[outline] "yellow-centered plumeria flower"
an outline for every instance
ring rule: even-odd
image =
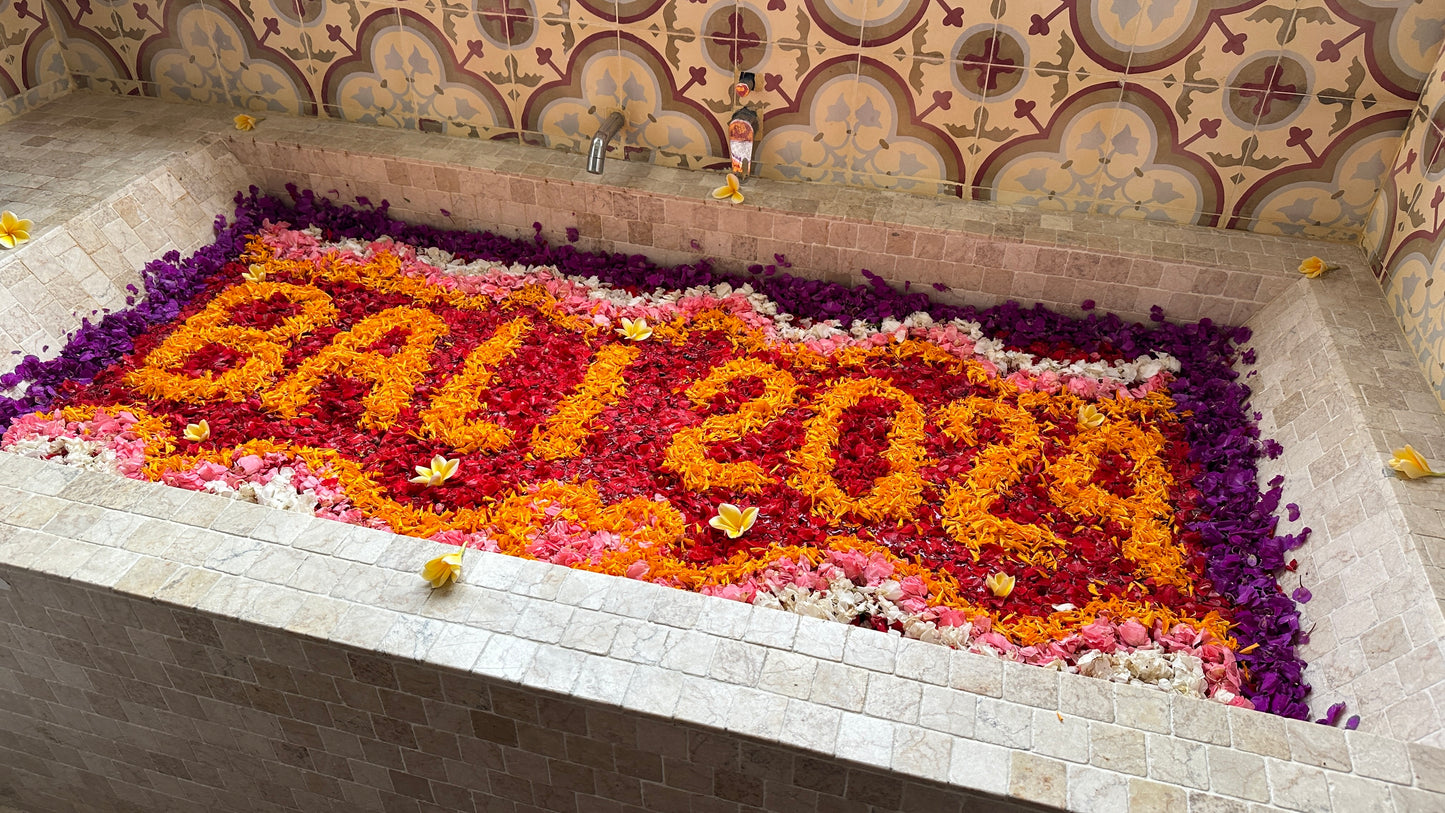
[[[1327,271],[1332,270],[1335,266],[1329,265],[1320,258],[1313,256],[1302,261],[1298,269],[1301,274],[1308,278],[1317,278]]]
[[[985,585],[995,597],[1003,598],[1008,596],[1012,591],[1015,585],[1016,581],[1015,577],[1001,572],[996,572],[985,578]]]
[[[245,281],[253,283],[260,283],[265,281],[267,276],[267,272],[265,268],[259,264],[251,264],[247,270],[242,273],[242,277]]]
[[[414,466],[417,476],[410,478],[410,482],[422,484],[429,487],[441,485],[457,472],[460,463],[460,459],[449,460],[437,454],[431,461],[430,466]]]
[[[1431,469],[1427,460],[1408,444],[1402,448],[1393,450],[1389,466],[1400,475],[1408,479],[1418,479],[1428,477],[1445,477],[1445,472],[1437,472]]]
[[[621,320],[622,327],[617,329],[617,333],[632,341],[642,341],[647,339],[651,336],[653,331],[644,318],[640,318],[635,320],[624,317]]]
[[[254,129],[258,121],[256,117],[245,114],[238,114],[233,119],[236,129],[242,131],[249,131]]]
[[[1080,408],[1078,416],[1078,422],[1080,426],[1092,429],[1097,429],[1105,423],[1107,417],[1091,404],[1085,404]]]
[[[197,423],[188,424],[183,433],[183,437],[187,440],[197,442],[204,441],[210,437],[210,429],[207,421],[203,419]]]
[[[7,210],[0,213],[0,247],[8,249],[15,248],[18,244],[26,242],[30,239],[30,232],[32,225],[31,220],[18,218],[15,214]]]
[[[709,520],[709,525],[718,530],[724,531],[729,539],[736,539],[752,527],[759,513],[759,509],[755,507],[742,509],[735,505],[728,503],[723,503],[718,508],[718,514]]]
[[[455,551],[432,559],[426,563],[422,572],[423,578],[430,582],[432,588],[439,588],[460,578],[462,560],[466,547],[462,546]]]
[[[733,173],[727,173],[725,185],[717,188],[712,192],[712,196],[717,199],[722,199],[729,200],[733,203],[743,203],[744,197],[740,190],[740,184],[738,176]]]

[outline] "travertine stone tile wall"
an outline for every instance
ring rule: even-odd
[[[1405,740],[1445,744],[1445,664],[1440,645],[1445,629],[1439,597],[1445,597],[1445,503],[1433,483],[1401,481],[1385,467],[1391,449],[1410,443],[1433,460],[1445,456],[1445,421],[1367,273],[1343,268],[1314,281],[1302,280],[1250,321],[1259,361],[1250,381],[1263,435],[1278,439],[1286,450],[1277,461],[1262,461],[1261,478],[1285,475],[1284,500],[1300,505],[1302,518],[1290,528],[1308,525],[1313,531],[1309,543],[1298,552],[1299,575],[1283,577],[1287,590],[1295,579],[1313,592],[1313,599],[1301,609],[1312,636],[1303,651],[1310,666],[1306,676],[1317,688],[1311,703],[1318,713],[1340,699],[1364,719],[1363,728]]]
[[[995,796],[1073,811],[1426,811],[1445,804],[1445,751],[987,658],[878,632],[503,555],[472,553],[462,583],[435,592],[416,574],[444,545],[3,454],[0,486],[0,796],[35,810],[282,810],[715,811],[1004,811]]]
[[[213,240],[211,225],[216,215],[230,212],[232,195],[246,185],[246,174],[227,149],[213,138],[219,122],[180,124],[190,118],[181,106],[165,105],[140,111],[75,104],[73,98],[50,106],[41,114],[18,119],[0,126],[0,149],[7,157],[7,168],[0,180],[0,206],[34,222],[31,241],[0,256],[0,369],[10,370],[23,354],[53,357],[82,319],[125,306],[128,285],[138,285],[143,264],[172,250],[189,253]]]
[[[261,187],[279,195],[290,182],[344,199],[388,200],[399,218],[442,226],[488,229],[514,235],[531,235],[536,222],[550,241],[564,242],[568,226],[578,229],[580,249],[646,254],[660,261],[682,263],[706,257],[719,269],[741,272],[756,264],[789,264],[790,272],[852,285],[864,283],[864,268],[901,287],[905,283],[948,288],[940,297],[985,306],[1012,299],[1074,311],[1086,299],[1129,319],[1146,319],[1157,304],[1175,319],[1242,323],[1292,281],[1301,258],[1315,253],[1338,264],[1360,264],[1359,250],[1344,245],[1075,214],[1052,214],[1029,208],[921,198],[895,192],[842,189],[825,185],[756,180],[745,187],[746,202],[736,206],[710,198],[718,179],[683,170],[639,164],[614,164],[601,178],[587,174],[578,156],[391,130],[363,130],[322,120],[286,119],[255,133],[232,135],[230,146]]]
[[[237,813],[357,811],[574,811],[582,813],[633,811],[859,811],[1023,813],[1042,809],[850,764],[728,732],[634,712],[611,702],[568,697],[471,672],[468,666],[488,633],[472,628],[436,639],[437,660],[460,669],[323,641],[169,604],[154,602],[26,572],[4,571],[7,587],[0,590],[0,628],[9,647],[0,658],[0,793],[32,813],[55,811],[230,811]],[[226,588],[215,578],[191,577],[166,592],[189,603]],[[302,603],[313,625],[325,604]],[[419,618],[418,632],[436,624]]]

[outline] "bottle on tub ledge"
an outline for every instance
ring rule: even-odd
[[[760,117],[758,111],[750,104],[745,104],[733,113],[728,126],[728,141],[732,172],[737,175],[739,183],[745,182],[751,171],[753,154],[756,141],[760,134]],[[755,88],[755,78],[752,72],[742,72],[739,77],[734,89],[739,102]]]

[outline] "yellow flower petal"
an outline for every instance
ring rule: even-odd
[[[650,337],[653,331],[644,318],[633,320],[623,316],[621,320],[623,327],[617,330],[617,333],[632,341],[643,341]]]
[[[1016,581],[1015,577],[1001,572],[997,572],[989,575],[985,580],[985,585],[995,597],[1003,598],[1008,596],[1012,591],[1015,585]]]
[[[744,199],[739,187],[740,182],[737,176],[730,172],[726,177],[726,182],[724,186],[719,187],[712,192],[712,196],[717,199],[727,199],[734,203],[741,203]]]
[[[1091,404],[1086,404],[1079,409],[1078,421],[1080,426],[1094,429],[1098,428],[1104,424],[1106,417],[1095,407]]]
[[[0,213],[0,246],[9,249],[30,239],[30,230],[33,224],[30,220],[18,218],[13,212],[7,210]]]
[[[209,426],[207,421],[203,419],[197,423],[187,425],[183,433],[183,437],[187,440],[196,442],[203,441],[209,438],[210,434]]]
[[[1430,468],[1427,460],[1408,444],[1402,448],[1393,450],[1388,466],[1407,479],[1416,479],[1434,476],[1442,476],[1442,474],[1434,471]]]
[[[238,114],[233,119],[236,129],[242,131],[249,131],[255,128],[257,121],[255,117],[245,114]]]
[[[463,547],[454,552],[440,556],[428,561],[423,568],[422,575],[431,585],[435,589],[459,578],[461,573],[461,561],[466,548]]]
[[[1301,274],[1308,278],[1317,278],[1332,267],[1327,264],[1319,257],[1313,256],[1302,261],[1298,269]]]
[[[759,514],[759,509],[756,507],[749,507],[742,512],[741,519],[741,531],[745,532],[753,526],[756,519]]]

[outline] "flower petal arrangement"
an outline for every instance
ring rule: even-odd
[[[1256,460],[1278,448],[1259,440],[1234,363],[1250,363],[1246,331],[1208,323],[1142,325],[1091,312],[1080,320],[1012,303],[984,310],[944,305],[878,281],[854,288],[792,277],[768,265],[731,277],[702,264],[663,268],[636,256],[581,253],[570,246],[396,223],[382,207],[348,208],[293,190],[290,205],[251,190],[211,246],[184,260],[174,252],[150,264],[132,307],[84,324],[56,360],[25,359],[0,385],[23,394],[0,400],[3,449],[440,541],[459,549],[428,564],[424,577],[436,587],[453,578],[470,546],[837,620],[1016,660],[1303,718],[1307,714],[1298,611],[1274,575],[1307,534],[1275,534],[1281,484],[1257,485]]]

